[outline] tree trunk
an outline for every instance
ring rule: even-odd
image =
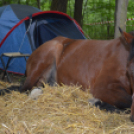
[[[59,11],[62,12],[66,13],[67,8],[67,4],[68,0],[52,0],[51,6],[51,10]]]
[[[18,4],[21,4],[21,2],[22,1],[18,0]]]
[[[9,5],[11,2],[11,0],[2,0],[2,5],[4,6],[5,5]]]
[[[40,0],[37,0],[37,5],[40,10]]]
[[[26,5],[29,5],[29,0],[26,0]]]
[[[115,16],[115,31],[114,38],[116,38],[120,36],[119,27],[124,31],[126,31],[126,27],[127,13],[128,0],[116,0]]]
[[[83,17],[82,14],[82,10],[83,0],[75,0],[75,5],[74,14],[74,18],[80,25],[81,27],[82,25],[82,21]]]

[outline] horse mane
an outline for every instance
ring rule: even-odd
[[[127,46],[127,48],[130,53],[129,54],[128,61],[131,61],[134,57],[134,39],[133,39],[130,45],[132,46],[128,47],[127,43],[125,46]],[[131,34],[133,37],[134,35],[134,31],[131,31],[127,33]],[[123,40],[123,42],[124,42],[124,41]]]
[[[134,40],[133,38],[131,45],[129,57],[129,59],[127,60],[131,61],[134,57]]]

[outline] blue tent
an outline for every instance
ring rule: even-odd
[[[60,35],[74,39],[85,39],[81,28],[74,19],[73,19],[66,14],[61,12],[53,11],[45,11],[43,12],[36,8],[31,6],[23,5],[11,4],[13,5],[9,5],[1,7],[0,8],[0,56],[2,53],[9,52],[16,52],[27,53],[31,54],[35,49],[45,42],[54,38],[55,37]],[[20,74],[24,74],[25,72],[26,66],[26,62],[24,58],[14,58],[10,63],[9,68],[8,66],[8,71]],[[6,63],[8,59],[6,58],[8,57],[4,57],[4,62]],[[0,68],[3,69],[3,67],[1,61],[0,62]]]

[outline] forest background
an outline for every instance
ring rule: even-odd
[[[110,39],[114,38],[115,25],[116,3],[119,0],[0,0],[0,6],[3,6],[9,4],[20,4],[33,6],[38,8],[43,11],[50,10],[58,10],[63,12],[66,13],[77,21],[81,26],[87,38],[96,39]],[[130,0],[128,1],[127,12],[127,19],[131,19],[125,22],[126,27],[126,31],[129,32],[134,30],[134,0]],[[124,1],[125,3],[125,0],[121,0]]]

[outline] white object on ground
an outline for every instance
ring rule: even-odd
[[[34,88],[29,95],[29,97],[36,100],[36,98],[37,100],[39,96],[43,93],[42,89],[38,88]]]

